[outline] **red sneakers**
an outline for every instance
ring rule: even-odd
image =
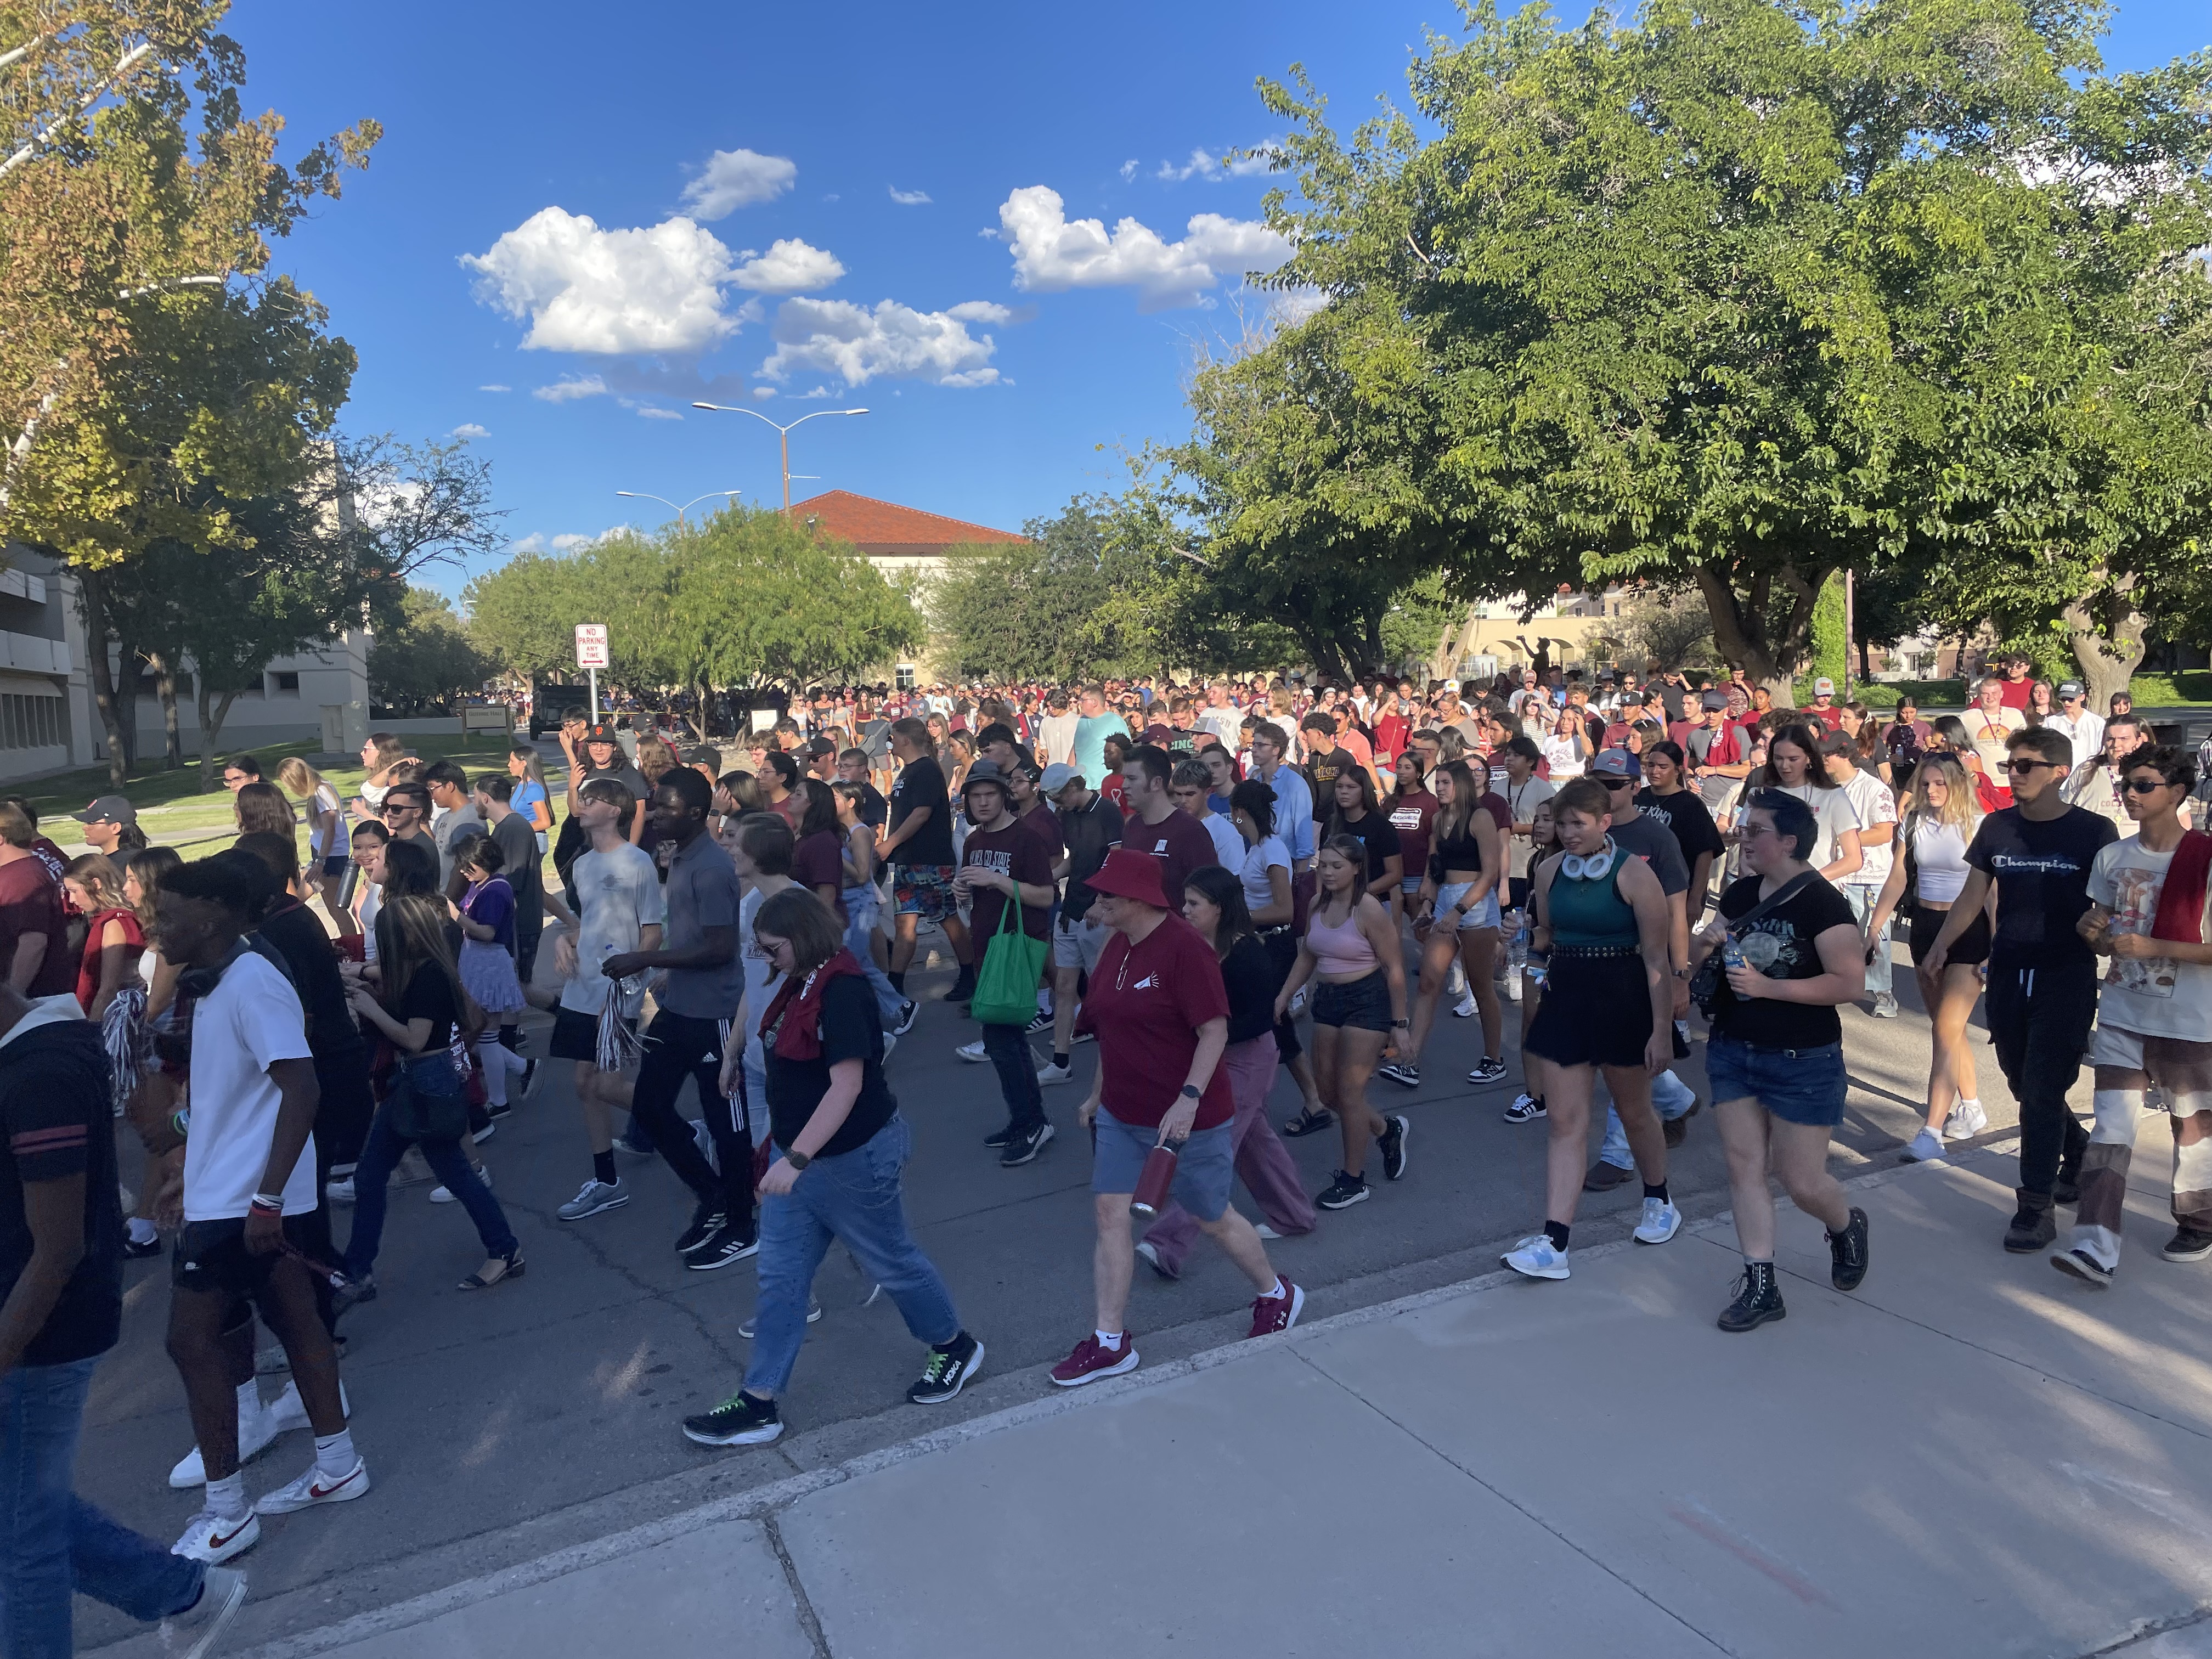
[[[1248,1336],[1255,1338],[1288,1329],[1296,1324],[1302,1312],[1305,1298],[1304,1290],[1285,1278],[1281,1282],[1283,1294],[1277,1296],[1264,1296],[1255,1298],[1253,1304],[1253,1322]]]
[[[1062,1387],[1078,1387],[1103,1377],[1122,1374],[1134,1370],[1140,1361],[1128,1334],[1123,1331],[1119,1348],[1109,1351],[1100,1344],[1095,1334],[1086,1335],[1066,1358],[1051,1369],[1051,1381]]]

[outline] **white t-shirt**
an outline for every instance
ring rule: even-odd
[[[1205,708],[1198,714],[1195,723],[1199,727],[1211,732],[1219,738],[1224,747],[1233,750],[1238,741],[1244,714],[1234,706]]]
[[[308,810],[311,815],[310,849],[312,858],[319,862],[333,850],[329,842],[333,833],[342,836],[346,833],[334,817],[329,825],[315,821],[324,814],[337,815],[341,811],[341,804],[336,789],[325,782],[316,788]],[[319,871],[310,873],[319,876]]]
[[[244,1218],[264,1176],[283,1100],[266,1068],[276,1060],[311,1058],[300,1000],[285,976],[264,957],[250,950],[232,961],[213,993],[195,1003],[192,1018],[190,1077],[191,1116],[184,1175],[184,1217],[187,1222]],[[283,1189],[284,1215],[303,1214],[317,1208],[316,1162],[312,1133],[303,1146]]]
[[[1231,819],[1223,813],[1212,812],[1200,821],[1213,842],[1217,860],[1225,869],[1240,870],[1247,850]]]
[[[1862,867],[1844,878],[1845,884],[1878,888],[1887,879],[1895,852],[1894,840],[1880,845],[1869,844],[1863,836],[1866,830],[1875,825],[1896,823],[1898,816],[1894,793],[1876,775],[1857,770],[1838,790],[1849,795],[1862,832]]]
[[[2026,719],[2020,710],[2002,705],[1992,714],[1985,714],[1978,704],[1967,709],[1961,719],[1976,750],[1993,779],[2002,781],[2007,776],[2002,769],[2008,757],[2007,739],[2010,733],[2026,728]]]
[[[1819,830],[1815,846],[1808,861],[1816,870],[1824,867],[1837,858],[1836,844],[1842,833],[1860,827],[1856,810],[1851,796],[1844,787],[1821,788],[1809,783],[1792,787],[1772,786],[1780,793],[1796,797],[1813,809]],[[1844,879],[1855,881],[1860,878],[1855,874]]]
[[[1553,734],[1542,737],[1539,745],[1545,761],[1548,763],[1550,778],[1554,781],[1561,781],[1583,775],[1586,760],[1577,752],[1577,745],[1572,737]]]
[[[1243,850],[1234,864],[1223,860],[1230,867],[1237,869],[1248,908],[1255,912],[1273,902],[1273,888],[1267,871],[1279,867],[1289,874],[1291,862],[1286,846],[1280,837],[1270,835],[1254,846]]]
[[[576,951],[577,971],[562,988],[560,1006],[594,1017],[602,1012],[613,985],[599,969],[607,957],[637,950],[644,926],[661,924],[665,919],[663,896],[652,855],[625,842],[606,853],[588,849],[571,866],[570,881],[582,908]]]
[[[2097,756],[2102,749],[2106,720],[2086,707],[2079,717],[2069,717],[2062,713],[2048,717],[2043,724],[2068,736],[2072,744],[2071,763],[2076,767]]]
[[[1048,763],[1069,763],[1079,713],[1072,709],[1064,714],[1046,715],[1039,723],[1039,740],[1040,759]]]
[[[2212,968],[2160,957],[2124,958],[2109,957],[2098,1008],[2099,1022],[2130,1032],[2199,1042],[2212,1042]],[[2090,900],[2112,911],[2114,933],[2150,934],[2172,854],[2148,851],[2136,835],[2106,845],[2097,853],[2087,885]]]

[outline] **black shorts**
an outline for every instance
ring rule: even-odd
[[[1915,903],[1911,910],[1908,943],[1911,957],[1916,967],[1921,963],[1951,915],[1948,910],[1936,910]],[[1988,917],[1984,909],[1954,943],[1947,957],[1947,965],[1976,965],[1987,962],[1992,941]]]
[[[1316,982],[1310,1005],[1316,1026],[1347,1027],[1388,1034],[1393,1028],[1389,992],[1385,975],[1380,968],[1360,979],[1343,983]]]
[[[1628,948],[1619,954],[1586,955],[1556,951],[1550,958],[1540,1004],[1523,1042],[1523,1051],[1559,1066],[1641,1066],[1652,1030],[1651,1001],[1644,961],[1639,951]]]
[[[600,1018],[596,1015],[588,1015],[562,1006],[555,1010],[555,1024],[548,1050],[550,1058],[597,1064]]]
[[[220,1293],[258,1303],[277,1264],[292,1260],[279,1250],[256,1255],[245,1246],[245,1218],[185,1222],[177,1237],[172,1256],[172,1284],[176,1289]],[[285,1238],[295,1248],[307,1251],[311,1244],[325,1245],[325,1236],[310,1229],[313,1213],[286,1216],[282,1223]]]

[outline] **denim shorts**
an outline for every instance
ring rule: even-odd
[[[1348,1027],[1388,1033],[1394,1028],[1388,981],[1380,968],[1361,979],[1346,983],[1320,982],[1316,986],[1311,1002],[1312,1017],[1316,1026]]]
[[[1209,1222],[1218,1219],[1228,1207],[1234,1176],[1234,1149],[1231,1143],[1232,1123],[1224,1122],[1208,1129],[1193,1132],[1181,1145],[1170,1195],[1199,1220]],[[1094,1155],[1091,1188],[1094,1194],[1133,1194],[1145,1163],[1158,1141],[1158,1127],[1125,1124],[1102,1106],[1094,1118]]]
[[[1796,1124],[1834,1128],[1843,1121],[1847,1090],[1845,1067],[1840,1042],[1802,1049],[1783,1049],[1754,1046],[1716,1032],[1708,1039],[1707,1069],[1711,1098],[1717,1103],[1752,1098],[1777,1118]]]
[[[1458,932],[1499,928],[1503,919],[1498,898],[1494,886],[1480,902],[1471,907],[1458,922]],[[1453,882],[1442,884],[1438,890],[1434,915],[1440,919],[1463,900],[1474,884]]]

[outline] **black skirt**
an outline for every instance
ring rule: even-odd
[[[1651,1003],[1644,959],[1633,950],[1594,956],[1555,952],[1549,963],[1540,1007],[1523,1042],[1524,1051],[1561,1066],[1642,1066],[1653,1028]]]

